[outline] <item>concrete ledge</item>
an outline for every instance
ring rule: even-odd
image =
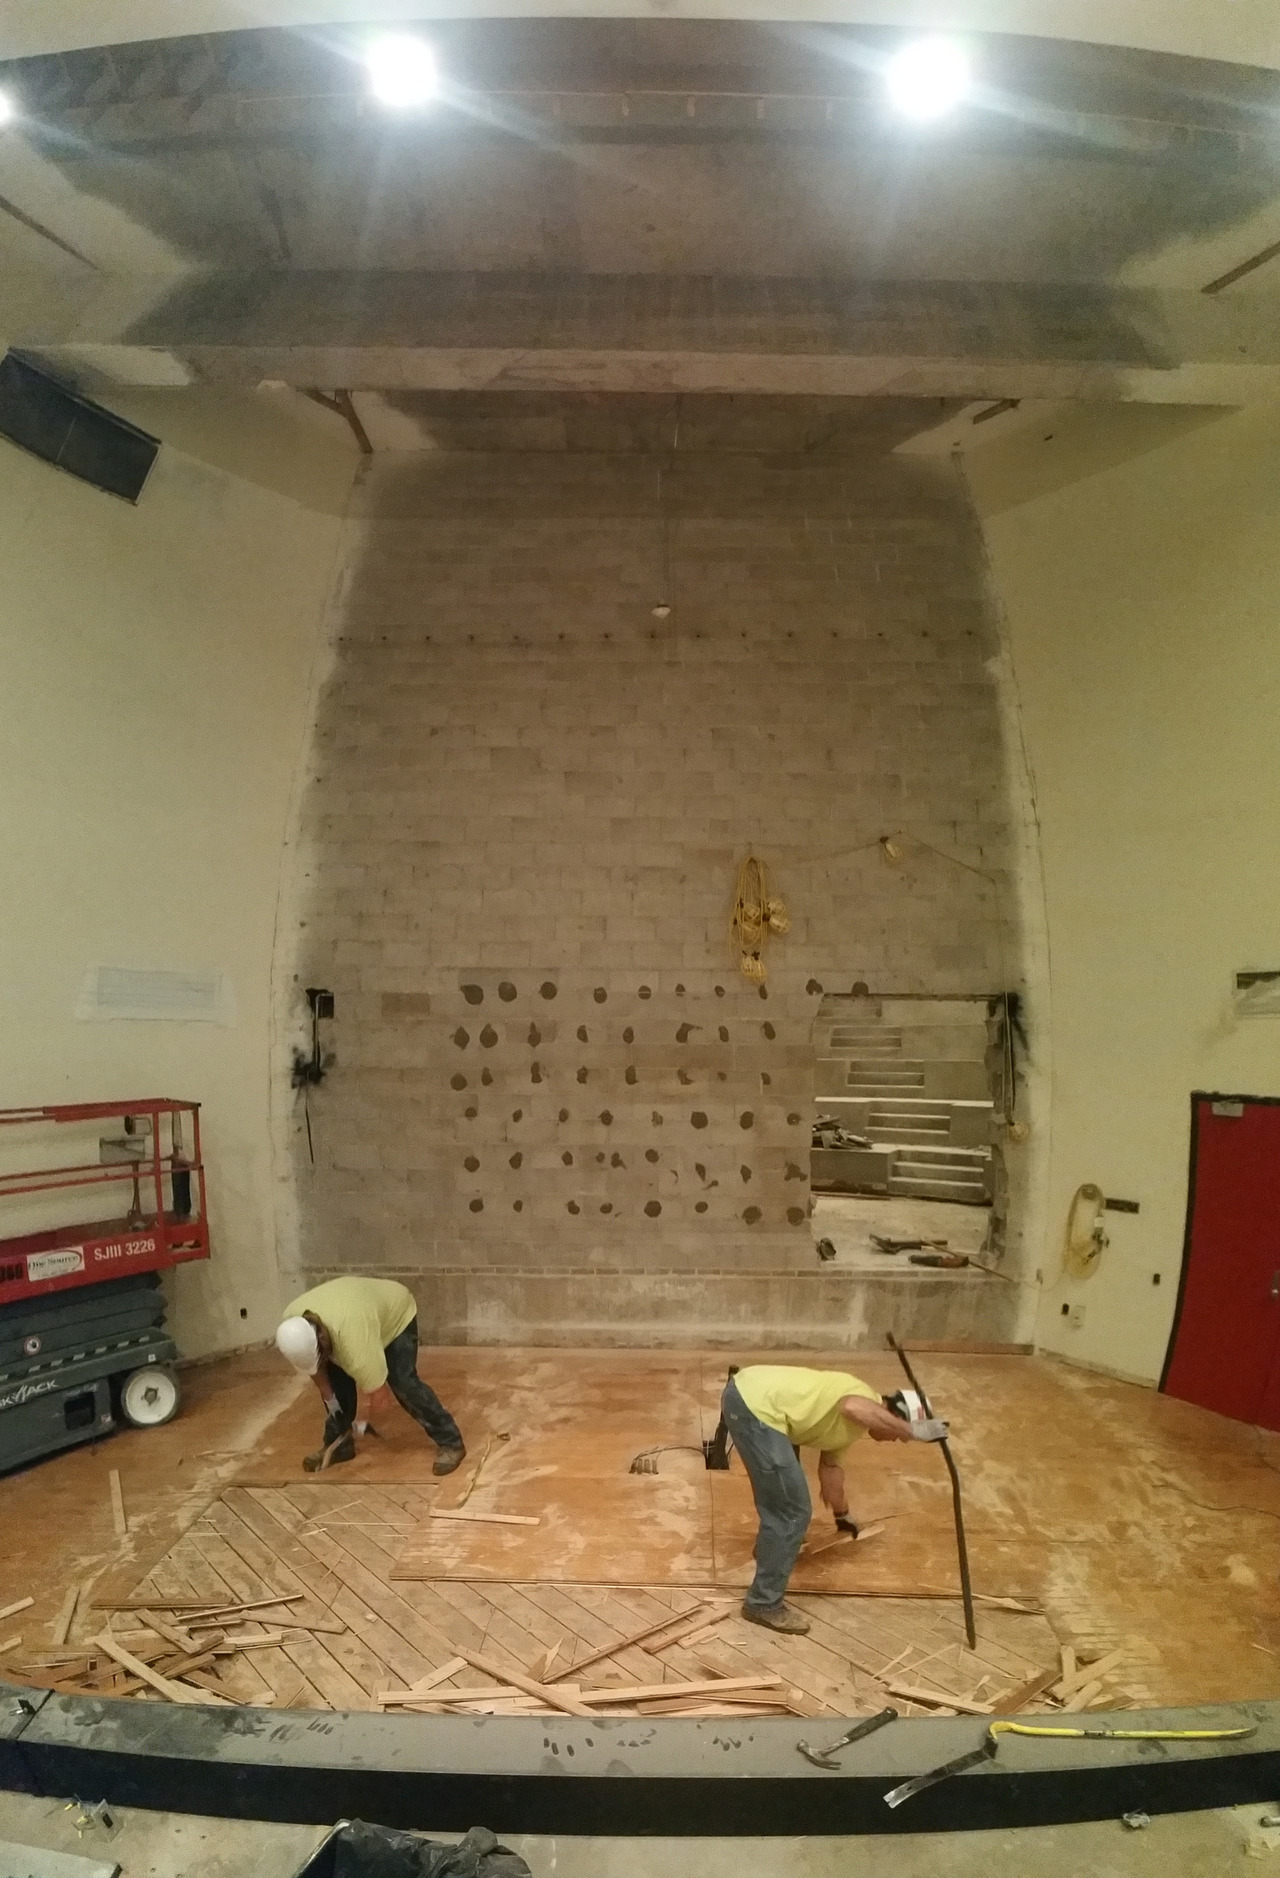
[[[417,1296],[424,1339],[434,1343],[534,1346],[884,1350],[887,1330],[902,1338],[1011,1343],[1019,1338],[1020,1288],[974,1269],[927,1274],[915,1267],[873,1272],[820,1265],[815,1256],[812,1267],[745,1271],[636,1271],[565,1269],[530,1272],[484,1269],[426,1271],[383,1264],[368,1267],[370,1275],[399,1279]],[[308,1266],[301,1281],[310,1286],[338,1273]]]
[[[1134,1809],[1159,1814],[1270,1801],[1280,1784],[1280,1704],[1267,1702],[1088,1716],[1092,1729],[1254,1727],[1247,1741],[1232,1743],[1003,1738],[996,1760],[949,1779],[894,1810],[883,1803],[889,1788],[981,1745],[986,1723],[971,1719],[899,1721],[849,1751],[840,1775],[813,1768],[795,1748],[819,1726],[810,1720],[662,1721],[422,1717],[184,1708],[56,1696],[0,1683],[0,1785],[43,1797],[89,1792],[112,1803],[300,1823],[321,1823],[352,1815],[410,1829],[427,1820],[446,1831],[482,1818],[497,1832],[675,1836],[773,1836],[1001,1829],[1113,1817]]]

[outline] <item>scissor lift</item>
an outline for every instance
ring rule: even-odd
[[[210,1256],[198,1105],[165,1097],[125,1101],[0,1110],[0,1130],[37,1130],[45,1165],[0,1172],[0,1219],[25,1211],[29,1229],[0,1238],[0,1471],[113,1430],[120,1418],[134,1426],[156,1426],[171,1419],[178,1408],[177,1351],[165,1328],[159,1272],[181,1263]],[[101,1187],[106,1217],[72,1223],[30,1225],[50,1205],[39,1196],[68,1193],[86,1210],[84,1191]],[[95,1123],[116,1125],[98,1138],[98,1160],[59,1161],[47,1124],[72,1129]],[[8,1159],[16,1137],[0,1131],[0,1146]]]

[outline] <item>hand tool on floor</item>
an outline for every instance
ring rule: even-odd
[[[949,1251],[915,1252],[910,1254],[907,1261],[915,1266],[942,1269],[958,1269],[966,1267],[970,1262],[967,1255]]]
[[[948,1425],[944,1421],[941,1425],[944,1431],[940,1436],[924,1437],[936,1439],[941,1450],[950,1476],[966,1635],[969,1648],[976,1649],[976,1630],[972,1589],[964,1528],[959,1475],[949,1447],[946,1431]],[[920,1426],[935,1419],[927,1399],[916,1378],[908,1358],[891,1331],[888,1335],[889,1344],[897,1355],[913,1392],[924,1411]],[[914,1422],[915,1416],[907,1417]]]
[[[995,1758],[1001,1734],[1036,1737],[1112,1740],[1229,1740],[1246,1738],[1256,1733],[1256,1724],[1234,1729],[1208,1730],[1136,1730],[1040,1726],[996,1719],[990,1723],[981,1746],[893,1788],[883,1796],[886,1805],[895,1809],[912,1797],[943,1780]]]
[[[337,1449],[349,1438],[359,1435],[370,1435],[382,1439],[373,1423],[355,1423],[340,1433],[324,1447],[314,1471],[323,1471],[327,1469]]]
[[[832,1757],[846,1747],[861,1739],[865,1738],[898,1718],[898,1711],[890,1706],[880,1712],[857,1723],[838,1739],[821,1749],[813,1749],[806,1741],[799,1741],[795,1744],[798,1751],[814,1765],[833,1771],[841,1771],[838,1762]]]

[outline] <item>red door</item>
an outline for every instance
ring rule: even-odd
[[[1181,1292],[1162,1388],[1171,1395],[1252,1424],[1280,1430],[1280,1102],[1196,1095],[1193,1099],[1191,1171],[1188,1230]]]

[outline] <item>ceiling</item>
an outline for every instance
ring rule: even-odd
[[[651,0],[653,13],[676,18],[811,21],[902,30],[1035,36],[1167,52],[1191,58],[1280,66],[1280,20],[1273,0],[783,0],[662,0]],[[159,39],[178,30],[188,35],[219,34],[248,27],[307,29],[348,23],[484,17],[491,9],[485,0],[441,0],[424,8],[421,0],[184,0],[179,11],[171,0],[8,0],[0,19],[0,58],[26,57],[42,52]],[[503,0],[506,18],[573,16],[626,19],[646,14],[639,0]]]
[[[0,306],[11,340],[104,381],[178,386],[199,379],[417,390],[477,389],[1130,398],[1221,404],[1280,390],[1280,328],[1249,293],[1274,291],[1276,257],[1212,300],[1200,291],[1280,239],[1280,72],[1120,47],[990,34],[973,42],[974,94],[948,118],[923,128],[891,114],[882,69],[901,35],[879,28],[699,20],[438,20],[429,30],[445,83],[436,104],[408,115],[389,113],[367,96],[361,28],[243,30],[48,53],[0,66],[19,116],[0,136],[0,244],[12,258],[12,282],[51,269],[51,292],[25,287],[20,318]]]

